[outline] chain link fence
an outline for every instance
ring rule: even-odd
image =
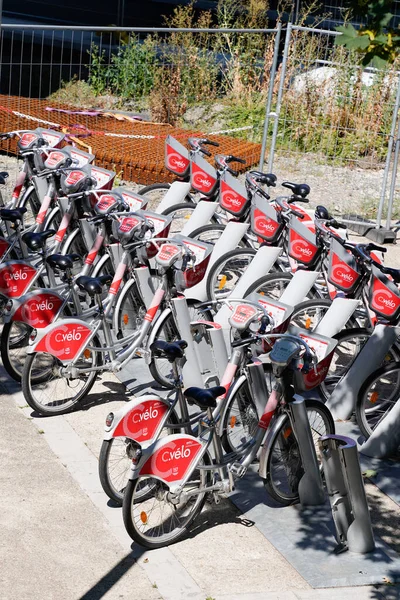
[[[113,159],[105,156],[108,146],[99,142],[102,130],[107,129],[107,135],[115,134],[113,141],[116,163],[129,163],[132,173],[138,173],[137,147],[130,145],[129,138],[147,139],[140,149],[142,162],[151,157],[159,165],[147,179],[163,181],[163,143],[155,144],[154,139],[163,140],[172,127],[182,143],[193,132],[232,138],[231,152],[238,155],[244,147],[252,163],[263,167],[264,157],[272,171],[276,156],[307,155],[326,166],[354,169],[383,169],[378,222],[383,218],[385,201],[395,206],[396,181],[390,162],[397,147],[397,118],[399,106],[398,75],[394,68],[381,72],[360,69],[355,55],[334,43],[337,32],[289,25],[284,29],[259,30],[231,29],[166,29],[103,28],[99,32],[87,27],[20,26],[4,25],[1,29],[0,56],[0,114],[1,130],[11,129],[18,111],[34,127],[58,124],[67,128],[76,125],[74,135],[84,146],[88,130],[96,133],[95,153],[112,167]],[[133,114],[141,114],[153,124],[153,132],[148,136],[136,123],[120,120]],[[42,100],[39,113],[35,101]]]

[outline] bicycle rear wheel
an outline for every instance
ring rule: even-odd
[[[207,485],[209,478],[209,471],[201,469],[201,466],[212,464],[207,454],[202,459],[187,483],[182,486],[182,492],[178,494],[171,494],[168,486],[164,482],[150,476],[143,476],[133,480],[129,480],[125,490],[123,501],[123,517],[126,530],[132,539],[142,546],[151,549],[164,547],[180,540],[186,535],[190,526],[200,513],[206,500],[207,492],[200,490]]]
[[[267,475],[264,482],[267,491],[271,497],[282,505],[291,505],[299,501],[298,486],[304,473],[298,443],[288,415],[286,416],[280,427],[276,429],[270,443],[266,469]],[[327,407],[317,400],[307,399],[306,404],[307,413],[318,457],[318,440],[321,436],[335,433],[335,425],[331,414]]]
[[[236,249],[228,252],[215,261],[211,268],[207,277],[207,297],[211,300],[217,300],[225,298],[231,293],[242,275],[252,261],[257,251],[252,248],[244,248],[242,249]]]
[[[123,437],[116,437],[109,440],[103,440],[99,457],[99,476],[102,487],[107,496],[119,505],[122,505],[125,489],[128,482],[132,463],[133,452],[137,444],[133,440]],[[168,418],[168,422],[172,425],[176,425],[176,428],[164,428],[160,434],[160,438],[171,433],[179,433],[178,425],[179,421],[177,415],[173,409]]]

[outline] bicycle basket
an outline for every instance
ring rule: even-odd
[[[181,178],[185,178],[189,176],[190,170],[190,162],[188,150],[174,138],[170,135],[168,135],[165,142],[165,167],[171,172]]]
[[[127,214],[127,216],[122,216],[118,221],[114,221],[112,227],[113,233],[115,237],[122,243],[127,243],[131,242],[134,236],[141,228],[144,221],[142,215],[136,214]]]
[[[379,269],[372,265],[372,279],[369,291],[369,306],[375,313],[390,322],[394,322],[397,321],[400,315],[400,291],[396,284],[383,274]]]
[[[95,186],[96,190],[111,190],[116,174],[115,172],[108,170],[102,168],[97,166],[91,166],[91,176],[97,181]],[[91,195],[90,197],[90,201],[91,209],[96,204],[97,200],[95,196]]]
[[[315,354],[318,361],[315,366],[311,368],[309,372],[305,373],[300,370],[294,371],[294,386],[295,392],[303,392],[313,389],[322,383],[328,372],[332,359],[334,350],[337,344],[337,340],[308,331],[291,325],[287,333],[301,337]]]
[[[277,334],[286,332],[290,323],[290,318],[294,309],[292,306],[274,300],[261,294],[253,293],[248,298],[253,302],[257,302],[267,311],[268,315],[272,318],[273,322],[271,329],[269,329],[269,333],[273,334]],[[274,341],[262,340],[262,351],[265,353],[270,351],[273,345]]]
[[[148,202],[148,198],[137,194],[128,188],[124,186],[120,186],[118,187],[114,187],[113,190],[121,195],[126,204],[128,204],[132,211],[142,210],[146,208]]]
[[[245,213],[250,203],[249,199],[247,197],[247,193],[245,187],[240,184],[230,173],[226,172],[221,176],[220,185],[220,190],[219,203],[222,208],[234,216],[238,218],[242,217]]]
[[[69,154],[75,163],[78,168],[80,168],[84,166],[92,163],[94,159],[94,154],[88,153],[78,148],[70,146],[66,146],[63,150]]]
[[[206,161],[201,157],[196,154],[190,164],[190,180],[192,188],[196,191],[203,194],[207,197],[211,197],[214,193],[218,184],[217,173],[215,169]]]
[[[161,265],[165,267],[169,267],[173,265],[175,269],[175,283],[180,290],[188,289],[199,283],[204,278],[208,265],[213,247],[212,245],[202,242],[177,234],[173,237],[180,244],[176,244],[172,241],[162,245],[156,257],[156,261]],[[180,245],[182,243],[191,250],[195,257],[195,263],[189,263],[184,272],[182,270],[182,251]]]
[[[93,181],[90,174],[90,166],[86,166],[81,168],[77,168],[70,171],[61,175],[60,185],[62,189],[65,194],[71,194],[81,192],[90,189],[93,185]]]
[[[272,243],[277,240],[282,230],[284,224],[279,222],[278,212],[271,206],[267,200],[256,193],[253,198],[251,209],[251,228],[254,234],[256,234],[262,240]]]
[[[62,150],[52,150],[47,154],[47,158],[45,158],[44,163],[44,167],[47,169],[57,169],[63,167],[68,167],[70,164],[70,158],[68,154]]]
[[[358,269],[357,264],[352,254],[348,251],[336,240],[332,239],[330,248],[328,274],[328,281],[337,288],[349,294],[354,292],[358,284],[361,277],[361,274]]]
[[[106,192],[99,194],[99,199],[94,207],[94,212],[100,215],[104,215],[109,213],[118,208],[122,201],[121,195],[115,191],[115,189],[111,192]]]
[[[289,228],[289,247],[288,252],[290,257],[303,264],[312,267],[316,264],[321,252],[321,248],[318,247],[315,234],[299,221],[293,214],[290,219]]]

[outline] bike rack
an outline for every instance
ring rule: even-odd
[[[217,241],[212,252],[207,269],[202,280],[196,285],[184,291],[187,299],[194,299],[201,302],[205,302],[208,299],[206,286],[207,278],[211,268],[218,258],[230,251],[237,248],[240,241],[245,234],[249,226],[248,223],[229,222],[226,226],[220,237]]]
[[[396,402],[392,409],[388,414],[378,425],[370,437],[360,448],[360,452],[365,455],[376,458],[384,458],[395,454],[400,446],[400,403]]]
[[[299,483],[299,493],[300,501],[303,506],[317,506],[325,503],[325,494],[311,430],[309,422],[304,398],[295,395],[295,400],[288,405],[291,422],[299,447],[304,473]]]
[[[346,420],[350,418],[354,410],[357,397],[359,391],[366,378],[382,363],[389,349],[395,342],[400,331],[399,328],[378,324],[375,328],[372,334],[364,346],[346,375],[337,385],[327,402],[327,406],[330,410],[335,420]]]
[[[261,246],[242,276],[240,278],[236,286],[228,297],[234,299],[241,299],[246,291],[253,282],[260,277],[267,275],[283,249],[277,247]],[[228,331],[228,338],[229,336],[230,326],[228,321],[231,313],[230,309],[225,304],[217,313],[214,318],[214,321],[220,324],[224,330]],[[230,339],[227,339],[227,344],[230,348]]]
[[[337,553],[348,549],[352,552],[365,554],[374,550],[375,544],[367,500],[361,472],[356,441],[351,438],[339,435],[326,435],[319,440],[326,483],[332,510],[333,518],[337,534],[338,547],[336,549]]]
[[[190,217],[181,230],[180,234],[184,236],[188,236],[196,229],[209,223],[217,208],[218,204],[214,202],[204,201],[199,201]]]
[[[150,207],[150,209],[159,214],[160,214],[168,208],[181,203],[185,202],[185,197],[189,194],[190,190],[190,183],[182,182],[173,182],[158,206],[156,208]]]
[[[197,356],[191,330],[189,310],[186,301],[184,297],[172,298],[172,309],[181,339],[185,340],[188,345],[185,351],[186,361],[183,366],[182,371],[183,380],[185,387],[189,386],[204,387],[204,383]]]

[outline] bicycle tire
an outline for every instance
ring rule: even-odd
[[[190,496],[186,504],[172,504],[167,493],[169,487],[160,480],[146,475],[133,480],[129,480],[125,490],[123,501],[123,517],[125,528],[132,539],[145,548],[152,549],[164,547],[177,542],[186,536],[191,525],[203,508],[207,495],[206,491]],[[185,488],[201,489],[207,485],[210,478],[210,471],[195,469]],[[191,499],[194,499],[192,507],[189,506],[189,514],[180,522],[181,517],[178,511],[183,511]],[[147,493],[144,501],[137,500],[138,495],[142,493],[139,487],[143,484]],[[210,465],[211,461],[207,451],[199,463],[201,467],[202,464]],[[171,523],[169,532],[163,534],[161,527],[165,521]],[[152,526],[153,521],[159,515],[164,521],[162,525]],[[144,534],[143,530],[149,523],[151,519],[149,532],[153,532],[154,536]],[[162,510],[156,511],[156,502],[163,503]],[[171,516],[166,515],[167,509],[171,510]],[[178,521],[178,525],[171,529]]]
[[[124,491],[129,478],[132,462],[130,451],[132,447],[132,440],[125,437],[115,437],[108,440],[103,440],[100,452],[98,470],[101,485],[106,495],[118,505],[122,506]],[[172,410],[168,417],[168,423],[179,426],[179,420],[174,410]],[[159,435],[161,439],[164,430],[166,434],[179,433],[179,428],[164,428]],[[117,458],[113,460],[116,461],[113,467],[111,455],[114,450],[114,446],[118,447],[116,450]],[[118,469],[118,473],[115,473],[115,469]]]
[[[26,401],[32,409],[40,414],[45,416],[66,414],[76,409],[81,401],[91,390],[100,371],[91,371],[85,380],[83,375],[77,378],[68,380],[71,382],[83,381],[83,387],[71,397],[66,397],[68,390],[77,389],[72,387],[73,383],[67,383],[61,391],[61,400],[54,400],[56,390],[60,391],[59,381],[63,380],[68,381],[59,372],[61,364],[55,357],[43,352],[28,354],[22,375],[22,390]],[[101,353],[96,351],[90,351],[90,355],[85,364],[84,350],[81,354],[83,366],[100,366],[102,357]],[[32,376],[32,371],[35,366],[35,361],[42,361],[47,365],[42,375],[36,377]],[[53,380],[57,381],[55,389],[46,390],[46,386]],[[100,341],[95,338],[91,341],[90,345],[100,348]],[[39,400],[39,394],[43,391],[43,395],[40,395],[43,399],[49,398],[50,402],[45,404]]]
[[[251,284],[244,294],[245,297],[255,292],[279,301],[282,294],[292,279],[293,275],[290,273],[281,272],[277,271],[276,273],[271,273],[258,279]],[[314,284],[307,295],[307,298],[319,297],[317,289]]]
[[[327,375],[318,388],[321,396],[325,402],[329,399],[333,391],[340,381],[345,377],[364,345],[370,337],[371,331],[365,328],[356,328],[351,328],[345,329],[333,337],[338,340]],[[400,354],[393,346],[387,353],[385,357],[385,364],[392,364],[400,360]],[[356,345],[354,349],[350,345],[354,346],[354,341]]]
[[[124,287],[121,292],[121,300],[118,307],[117,324],[117,333],[119,337],[124,337],[139,330],[143,323],[144,317],[147,311],[144,303],[139,293],[136,282],[135,282],[128,287]]]
[[[227,453],[234,452],[238,452],[254,438],[261,415],[258,413],[257,408],[252,398],[248,385],[248,379],[246,378],[238,383],[232,382],[227,401],[227,404],[222,417],[221,440],[224,449]],[[271,392],[272,388],[272,368],[270,363],[264,363],[263,366],[267,384],[268,391]]]
[[[216,243],[225,229],[226,226],[221,224],[216,223],[214,224],[212,223],[199,227],[190,233],[188,237],[202,241],[214,244]],[[239,242],[238,245],[239,248],[247,248],[252,247],[251,243],[247,239],[245,234]]]
[[[147,197],[149,201],[148,206],[148,210],[156,210],[166,194],[169,190],[172,184],[166,183],[156,183],[144,187],[139,190],[138,194],[142,196]],[[193,202],[191,195],[187,194],[184,200],[188,202]]]
[[[299,502],[298,485],[304,472],[302,466],[299,448],[288,416],[286,416],[281,423],[280,427],[277,427],[271,439],[266,468],[266,478],[263,483],[269,495],[280,504],[286,506]],[[317,431],[315,423],[310,423],[315,444],[321,435],[335,434],[335,425],[329,409],[321,402],[317,400],[307,399],[305,403],[309,420],[311,414],[316,413],[320,415],[324,430],[320,427]],[[284,489],[281,488],[282,481]]]
[[[371,436],[374,430],[382,420],[393,408],[400,398],[400,361],[394,363],[382,366],[372,373],[364,382],[360,390],[356,401],[355,412],[357,423],[363,435],[367,439]],[[379,391],[376,389],[376,385],[382,381]],[[393,379],[390,374],[394,374]],[[387,394],[386,398],[382,394]]]
[[[309,331],[315,330],[318,325],[326,313],[332,305],[332,301],[328,299],[314,298],[302,302],[296,305],[291,316],[291,323],[301,328],[311,330]],[[354,316],[350,316],[344,327],[354,329],[358,328],[358,323]]]
[[[208,300],[214,300],[225,298],[233,290],[244,271],[249,265],[256,254],[256,250],[252,248],[233,249],[217,259],[210,269],[207,278],[206,287]],[[232,286],[230,286],[226,292],[226,282],[232,282]],[[223,291],[222,294],[217,292]]]
[[[167,359],[156,357],[152,351],[149,366],[150,372],[156,382],[163,387],[169,389],[173,389],[171,365]],[[158,319],[154,326],[152,337],[153,341],[160,339],[164,341],[171,342],[181,339],[179,332],[176,325],[172,314],[168,313],[165,317]],[[213,321],[210,311],[202,311],[201,315],[196,315],[195,304],[191,306],[189,304],[190,321],[202,320],[207,321]]]
[[[180,233],[183,228],[186,224],[192,215],[197,205],[192,202],[186,202],[184,203],[176,204],[164,210],[161,214],[172,217],[172,221],[170,226],[169,235],[171,236],[177,233]]]

